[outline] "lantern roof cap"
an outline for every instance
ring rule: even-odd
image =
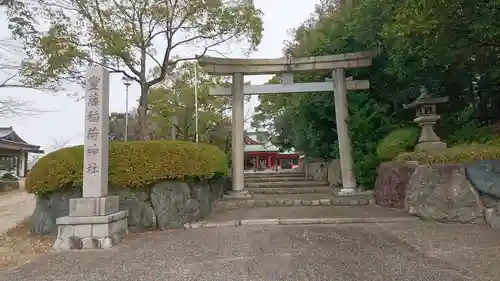
[[[448,97],[444,97],[438,98],[432,97],[428,92],[425,86],[421,86],[420,89],[420,93],[421,93],[419,97],[409,104],[402,105],[405,109],[409,109],[417,107],[423,105],[434,105],[436,104],[448,102]]]

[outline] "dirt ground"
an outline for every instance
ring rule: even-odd
[[[0,236],[0,269],[9,269],[17,267],[27,263],[34,259],[38,255],[52,250],[52,246],[56,237],[47,237],[49,236],[42,237],[30,233],[27,220],[24,221]]]

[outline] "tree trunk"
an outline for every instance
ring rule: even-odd
[[[144,85],[141,85],[141,93],[139,101],[138,112],[138,123],[137,130],[136,134],[140,140],[144,140],[147,139],[148,134],[147,121],[147,98],[149,89],[150,88]]]

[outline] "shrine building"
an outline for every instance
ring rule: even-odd
[[[31,153],[42,154],[45,152],[37,145],[29,144],[16,133],[12,127],[0,127],[0,172],[2,175],[6,173],[11,173],[20,178],[26,177],[28,168],[28,154]]]
[[[300,164],[300,154],[293,151],[288,151],[280,152],[279,148],[271,143],[270,138],[270,134],[267,132],[245,132],[244,144],[245,170],[253,170],[257,171],[261,170],[278,169],[291,169]]]

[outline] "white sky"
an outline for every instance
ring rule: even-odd
[[[84,128],[84,102],[78,102],[62,93],[44,93],[27,89],[10,89],[0,88],[0,99],[12,98],[18,100],[31,102],[33,107],[46,112],[35,117],[27,116],[0,120],[0,127],[12,126],[19,135],[29,143],[40,145],[49,151],[54,139],[61,140],[70,140],[70,144],[83,144]],[[255,6],[264,11],[264,36],[258,51],[251,54],[249,58],[273,58],[282,56],[283,42],[290,38],[290,29],[297,26],[309,17],[315,6],[321,0],[254,0]],[[121,81],[121,76],[111,76],[110,91],[110,112],[125,112],[125,88]],[[130,86],[130,107],[137,107],[139,88],[137,84]],[[4,15],[0,13],[0,39],[9,36]],[[249,76],[244,80],[251,80],[252,84],[264,84],[270,76]],[[251,111],[258,101],[255,96],[250,104],[246,104],[245,112]],[[233,48],[237,50],[228,55],[232,57],[244,57],[239,48]]]

